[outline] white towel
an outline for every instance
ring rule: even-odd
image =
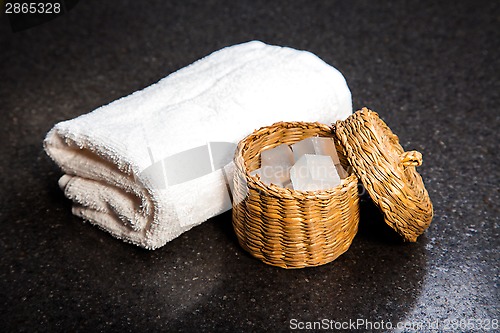
[[[149,249],[158,248],[187,230],[231,208],[227,179],[231,179],[231,162],[237,142],[255,129],[279,121],[316,121],[327,123],[346,118],[352,111],[351,94],[341,73],[311,53],[252,41],[222,49],[170,75],[151,86],[74,119],[58,123],[48,134],[44,142],[46,152],[65,172],[59,182],[66,196],[74,202],[73,213],[109,232],[116,237]]]

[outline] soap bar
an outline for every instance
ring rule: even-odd
[[[316,155],[323,155],[330,156],[334,164],[336,165],[340,164],[339,158],[338,157],[336,148],[332,138],[320,137],[313,137],[309,139],[311,139],[313,143]]]
[[[305,154],[295,164],[290,171],[291,182],[295,190],[308,191],[324,190],[333,188],[339,185],[341,181],[336,168],[330,156]]]
[[[283,187],[290,179],[290,170],[294,162],[293,154],[289,146],[285,144],[282,144],[274,148],[265,150],[261,152],[261,180],[266,184],[270,185],[271,183]]]
[[[312,154],[330,156],[334,164],[341,179],[345,179],[348,175],[348,174],[342,166],[338,157],[337,151],[334,143],[332,138],[320,137],[310,137],[296,143],[291,146],[294,156],[294,160],[297,161],[305,154]]]
[[[297,161],[305,154],[319,155],[323,155],[330,156],[335,165],[340,164],[339,160],[333,139],[329,138],[321,137],[310,137],[293,144],[291,147],[293,151],[295,161]]]

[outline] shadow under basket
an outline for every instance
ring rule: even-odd
[[[256,131],[240,142],[236,150],[233,201],[233,226],[240,245],[253,256],[268,264],[285,268],[299,268],[322,265],[331,262],[348,250],[358,229],[359,215],[358,179],[349,166],[341,145],[335,137],[330,126],[318,123],[294,122],[280,122]],[[284,143],[290,145],[312,136],[329,137],[334,139],[341,164],[351,173],[336,188],[319,191],[299,191],[265,184],[256,176],[249,173],[259,168],[261,151],[270,149]]]

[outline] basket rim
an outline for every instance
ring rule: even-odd
[[[294,199],[300,198],[305,199],[315,199],[329,197],[339,192],[345,191],[355,183],[357,187],[358,179],[355,173],[351,171],[348,177],[342,179],[340,184],[333,188],[323,190],[309,191],[304,191],[286,188],[273,184],[268,185],[263,182],[260,177],[251,175],[246,161],[243,157],[243,151],[249,148],[252,142],[256,139],[264,135],[268,135],[270,131],[281,129],[298,129],[315,128],[330,133],[332,138],[335,138],[334,134],[331,127],[325,124],[318,122],[296,121],[280,121],[267,126],[264,126],[254,131],[239,142],[236,149],[234,159],[235,167],[244,175],[248,186],[261,191],[265,194],[270,196]]]

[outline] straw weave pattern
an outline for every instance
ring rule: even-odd
[[[292,122],[280,122],[270,126],[259,129],[240,142],[235,153],[235,163],[236,167],[234,180],[233,213],[233,226],[240,245],[253,256],[268,264],[285,268],[298,268],[322,265],[334,260],[348,249],[358,229],[359,215],[358,181],[355,175],[351,174],[336,188],[320,191],[299,191],[282,188],[273,184],[269,186],[263,183],[258,176],[251,176],[250,172],[260,167],[260,152],[283,143],[290,145],[311,136],[333,137],[332,129],[326,125],[318,123]],[[340,145],[336,142],[341,163],[348,169],[347,161]]]
[[[334,127],[335,134],[340,141],[350,164],[372,198],[381,209],[384,214],[385,222],[400,234],[406,241],[415,242],[417,238],[430,225],[433,215],[433,207],[422,180],[416,169],[422,162],[422,155],[416,151],[405,152],[399,143],[399,139],[379,117],[377,113],[365,108],[352,115],[344,121],[337,121]]]

